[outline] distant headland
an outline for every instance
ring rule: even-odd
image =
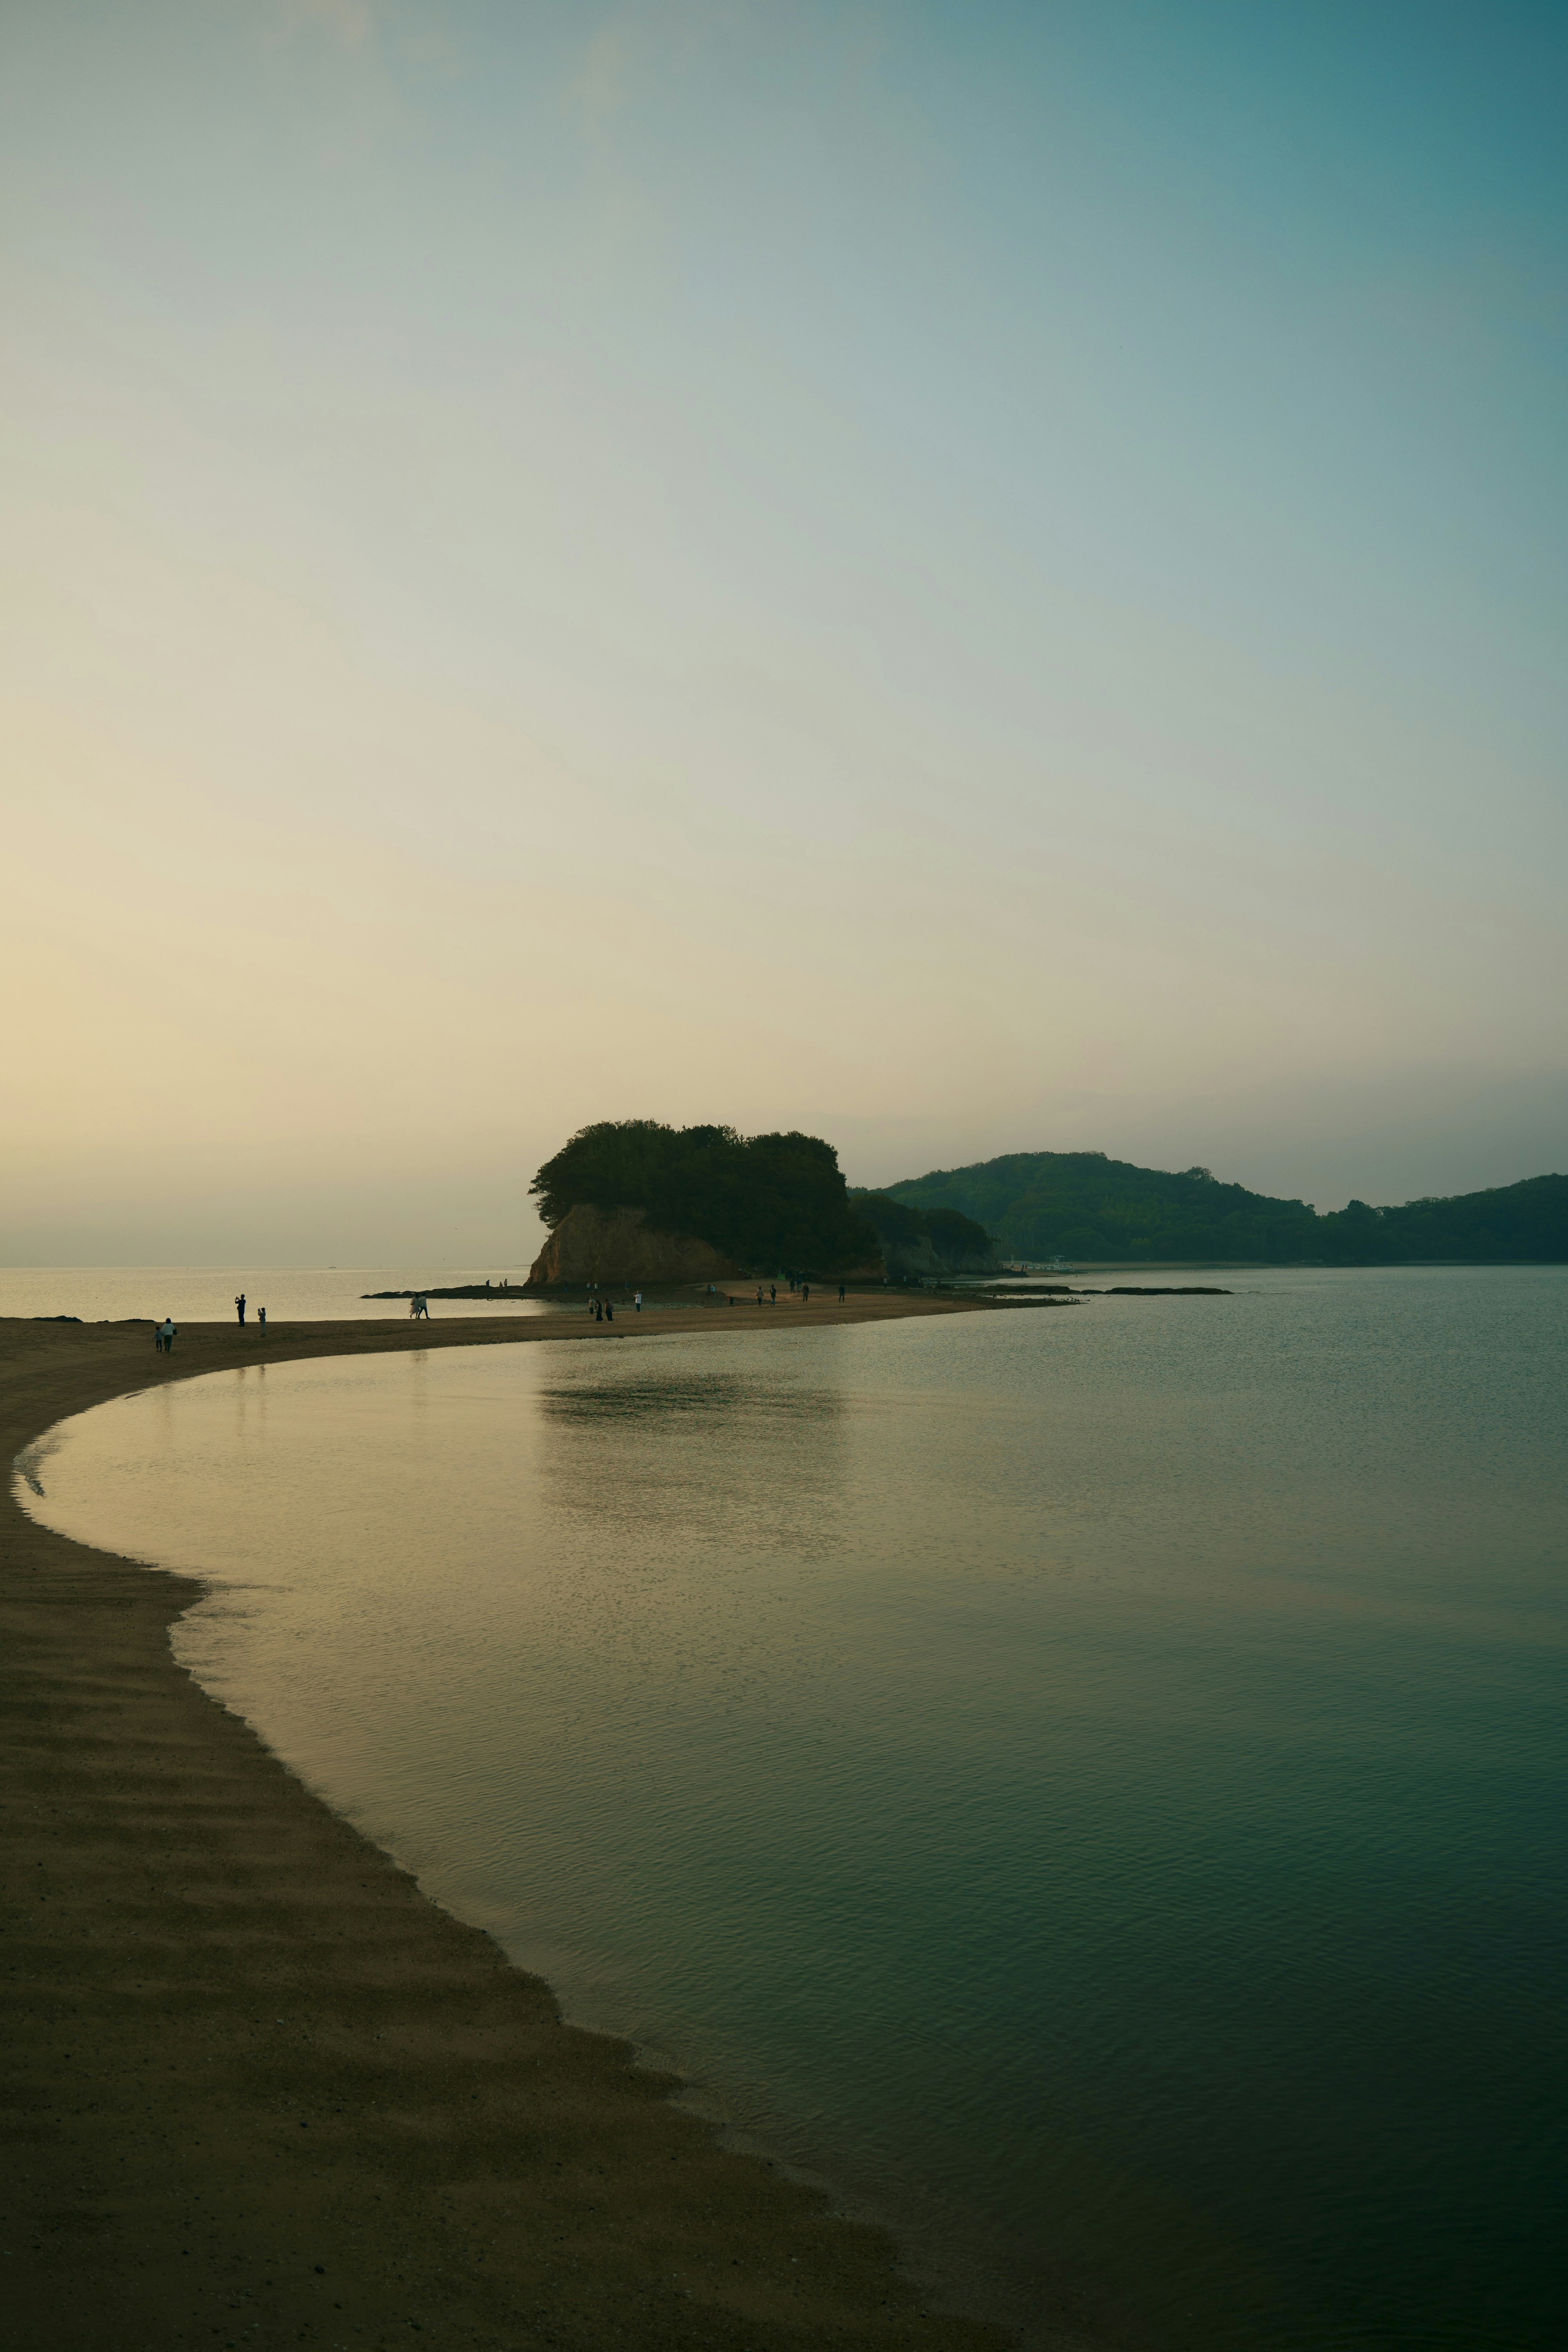
[[[531,1290],[591,1283],[715,1283],[780,1276],[901,1280],[997,1272],[1005,1261],[1060,1259],[1104,1264],[1360,1265],[1568,1262],[1568,1176],[1549,1174],[1479,1192],[1378,1208],[1353,1199],[1345,1209],[1320,1215],[1309,1203],[1257,1193],[1197,1167],[1176,1172],[1143,1168],[1095,1151],[1021,1153],[900,1181],[876,1192],[847,1187],[830,1143],[795,1130],[745,1137],[731,1127],[636,1119],[600,1121],[583,1129],[540,1168],[530,1190],[550,1234],[527,1279]]]
[[[1304,1201],[1276,1199],[1217,1179],[1203,1166],[1175,1173],[1137,1166],[1095,1152],[1044,1152],[1013,1154],[887,1186],[888,1198],[928,1214],[950,1208],[983,1223],[1010,1259],[1061,1258],[1106,1264],[1172,1263],[1369,1265],[1422,1263],[1568,1263],[1568,1175],[1544,1174],[1500,1188],[1379,1208],[1353,1199],[1344,1209],[1320,1215]]]

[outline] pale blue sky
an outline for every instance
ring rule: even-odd
[[[401,5],[369,0],[10,8],[0,24],[5,421],[0,446],[0,708],[12,851],[9,1000],[27,1007],[13,1057],[0,1258],[526,1256],[531,1169],[582,1119],[634,1113],[811,1128],[870,1182],[1005,1150],[1093,1146],[1336,1204],[1497,1182],[1568,1162],[1564,988],[1565,18],[1547,7]]]

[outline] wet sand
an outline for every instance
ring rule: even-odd
[[[200,1586],[79,1546],[35,1525],[6,1484],[0,1513],[0,1872],[4,1911],[0,2289],[10,2341],[33,2352],[136,2352],[179,2346],[675,2347],[762,2352],[824,2346],[997,2352],[997,2330],[928,2308],[881,2233],[834,2216],[818,2195],[718,2143],[706,2125],[669,2105],[670,2080],[635,2068],[626,2044],[563,2025],[548,1987],[511,1967],[487,1935],[458,1923],[305,1788],[172,1660],[167,1630]],[[155,1354],[149,1327],[0,1322],[0,1433],[5,1463],[58,1420],[127,1391],[241,1363],[481,1344],[620,1344],[634,1338],[986,1310],[985,1302],[869,1294],[848,1301],[627,1314],[603,1327],[575,1317],[278,1326],[267,1339],[228,1324],[184,1327],[172,1358]]]

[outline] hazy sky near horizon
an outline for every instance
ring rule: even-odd
[[[537,1161],[588,1118],[640,1114],[825,1133],[858,1182],[1016,1150],[1091,1148],[1337,1204],[1467,1189],[1568,1165],[1564,625],[1568,618],[1568,16],[1553,5],[948,5],[678,0],[605,7],[458,0],[147,0],[135,7],[15,0],[1,12],[0,733],[5,794],[7,1061],[0,1261],[521,1262],[537,1237],[524,1189]]]

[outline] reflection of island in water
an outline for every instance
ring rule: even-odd
[[[540,1445],[533,1468],[557,1507],[634,1538],[641,1547],[717,1545],[743,1551],[789,1541],[818,1557],[837,1548],[840,1521],[835,1513],[848,1471],[845,1441],[849,1401],[841,1390],[763,1377],[651,1369],[630,1377],[552,1381],[538,1396]]]

